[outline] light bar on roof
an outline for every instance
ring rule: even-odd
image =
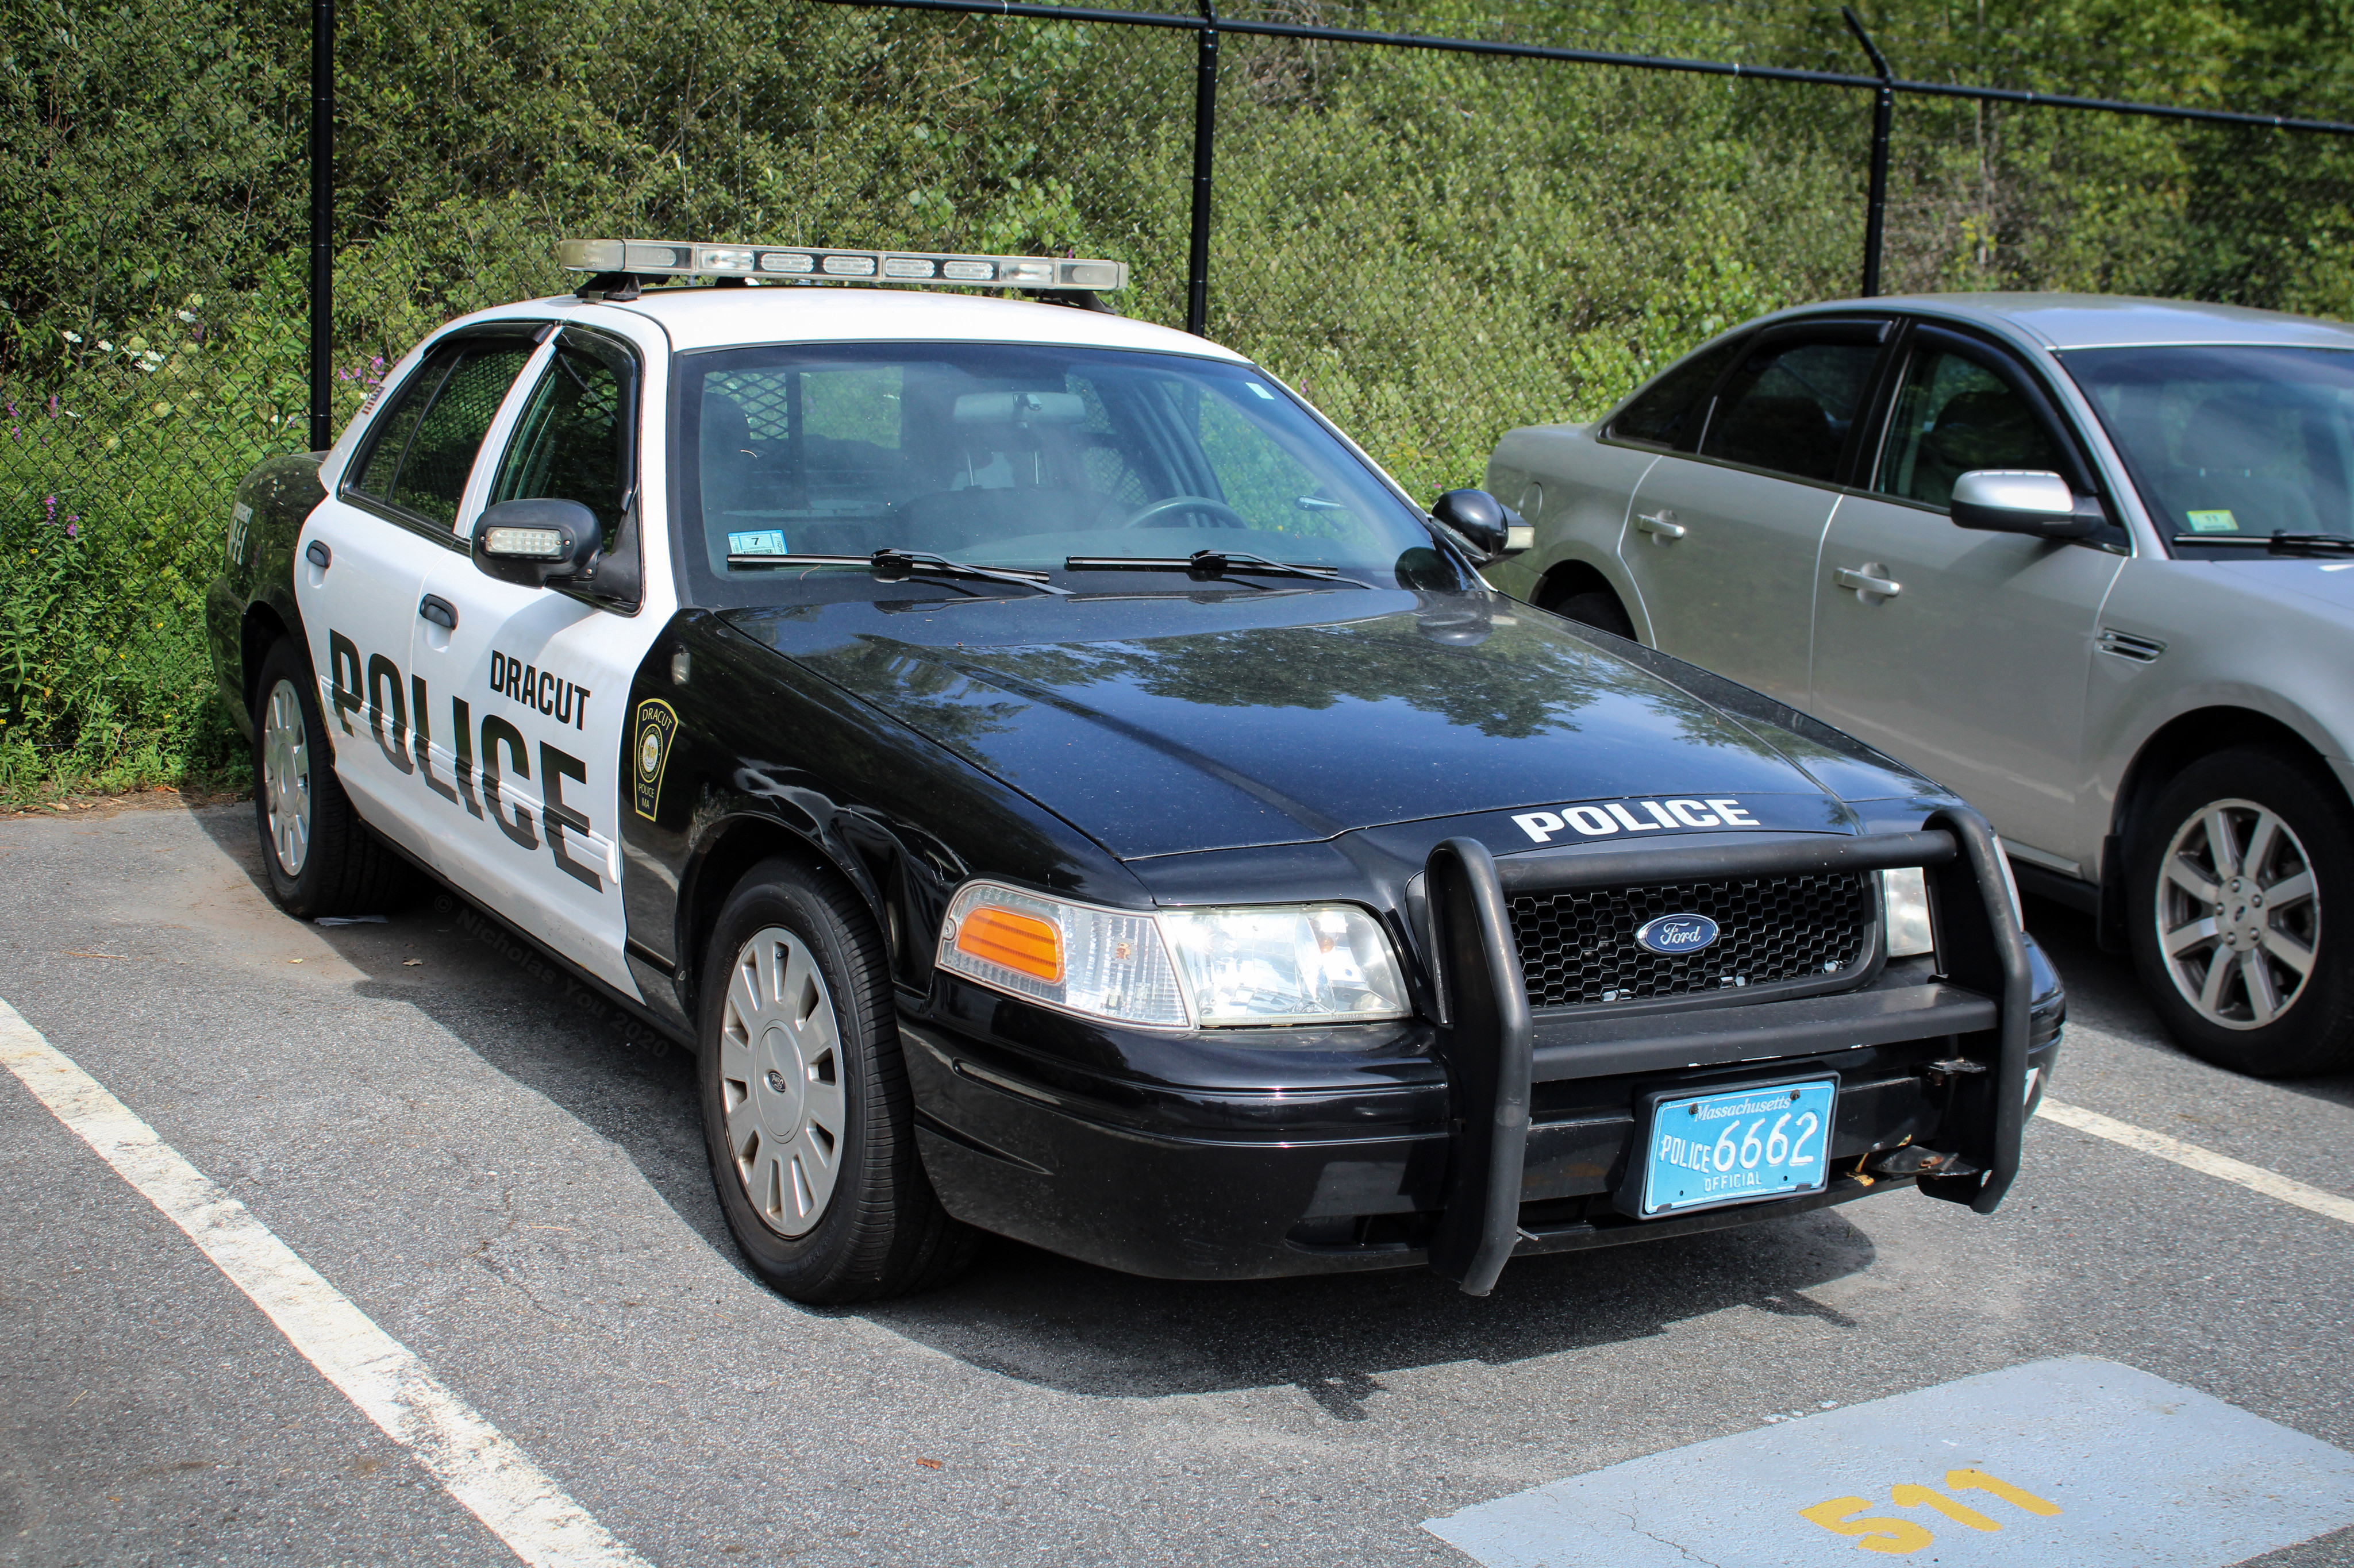
[[[559,242],[559,265],[569,270],[641,275],[708,276],[811,281],[928,282],[938,285],[1108,291],[1127,286],[1128,264],[1107,260],[889,252],[632,239],[568,239]]]

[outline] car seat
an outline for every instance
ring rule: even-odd
[[[1950,504],[1954,484],[1963,473],[1984,469],[2059,471],[2059,458],[2034,416],[2019,397],[2007,389],[1985,388],[1953,397],[1940,408],[1934,428],[1924,435],[1904,493],[1911,498],[1938,507]]]

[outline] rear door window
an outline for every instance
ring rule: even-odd
[[[1701,449],[1701,455],[1812,481],[1835,482],[1848,438],[1869,389],[1880,346],[1867,341],[1824,341],[1784,336],[1753,348],[1718,396]]]
[[[503,334],[493,336],[466,336],[438,345],[403,387],[394,406],[378,418],[349,491],[412,521],[443,533],[454,533],[462,492],[487,430],[534,347],[528,336]]]
[[[1673,448],[1696,434],[1709,395],[1723,371],[1741,350],[1743,343],[1736,341],[1705,349],[1677,364],[1637,395],[1611,423],[1610,435],[1620,440]]]

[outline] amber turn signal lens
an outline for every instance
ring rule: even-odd
[[[960,924],[954,941],[959,951],[1055,985],[1064,980],[1065,969],[1061,931],[1048,920],[987,904],[971,910]]]

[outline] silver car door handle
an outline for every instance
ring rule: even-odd
[[[1639,530],[1654,535],[1665,542],[1683,538],[1688,532],[1687,527],[1674,521],[1673,512],[1664,510],[1653,514],[1638,514],[1635,520]]]
[[[1896,597],[1902,590],[1902,585],[1896,581],[1874,576],[1871,572],[1839,567],[1835,572],[1835,582],[1838,587],[1888,598]]]

